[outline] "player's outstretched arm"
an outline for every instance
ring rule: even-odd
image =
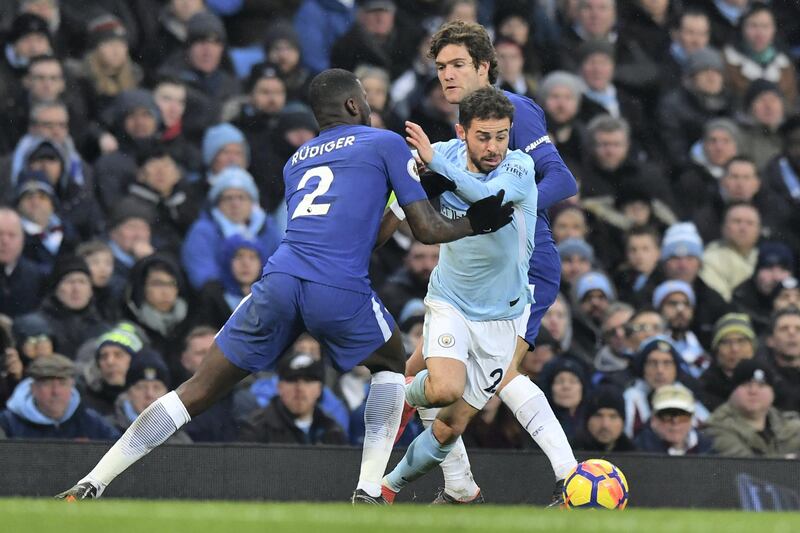
[[[455,220],[449,220],[438,214],[426,199],[408,204],[403,208],[412,231],[416,239],[426,244],[431,244],[448,242],[468,236],[494,232],[511,222],[513,214],[513,207],[510,203],[502,204],[505,192],[501,190],[495,195],[486,197],[474,203],[467,211],[466,216]]]

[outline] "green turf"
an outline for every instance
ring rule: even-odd
[[[157,533],[256,532],[376,533],[515,532],[609,532],[664,533],[700,532],[795,533],[800,531],[800,514],[628,509],[622,512],[546,510],[520,506],[442,507],[435,508],[419,505],[399,505],[389,508],[353,508],[345,504],[300,504],[113,500],[71,503],[30,499],[0,499],[0,531],[14,533],[51,531],[60,533],[131,532]]]

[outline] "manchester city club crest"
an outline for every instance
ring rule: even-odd
[[[438,339],[438,343],[441,347],[446,348],[450,348],[455,344],[455,340],[452,334],[441,334]]]

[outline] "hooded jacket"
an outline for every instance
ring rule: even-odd
[[[115,440],[121,434],[103,419],[98,413],[82,404],[78,391],[73,387],[69,405],[64,415],[58,420],[52,419],[43,414],[37,407],[31,391],[32,378],[27,378],[18,385],[8,402],[6,410],[0,412],[0,428],[7,438],[36,438],[86,440]]]
[[[730,403],[726,402],[715,411],[708,421],[707,433],[712,437],[714,448],[720,455],[740,457],[781,457],[790,453],[797,453],[800,448],[800,419],[796,412],[781,412],[773,407],[767,412],[767,423],[774,438],[767,439],[753,428]]]

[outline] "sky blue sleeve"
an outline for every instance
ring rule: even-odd
[[[394,192],[401,207],[420,200],[427,200],[427,196],[421,185],[417,170],[416,163],[404,139],[397,134],[390,132],[383,132],[378,140],[378,147],[384,162],[391,188]]]
[[[494,195],[501,189],[505,191],[505,202],[518,202],[528,197],[534,185],[534,164],[532,160],[519,152],[510,152],[501,164],[492,173],[493,178],[485,182],[480,181],[459,166],[450,161],[438,151],[434,151],[434,156],[428,168],[445,176],[455,182],[457,188],[455,193],[467,202],[473,203],[487,196]]]
[[[530,99],[517,97],[511,99],[516,109],[512,129],[510,148],[522,150],[534,160],[537,172],[538,204],[538,209],[548,209],[555,204],[572,196],[577,193],[577,184],[573,175],[562,159],[548,134],[545,115],[542,109]]]

